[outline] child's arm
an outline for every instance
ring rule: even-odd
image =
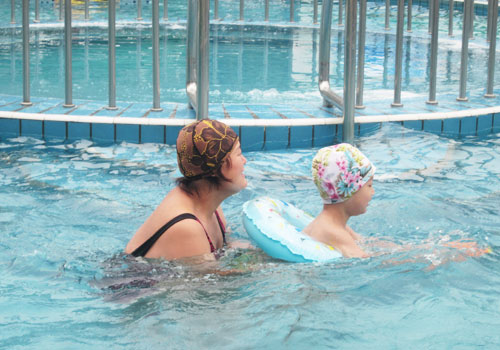
[[[337,237],[335,247],[339,249],[342,253],[344,257],[351,258],[365,258],[370,256],[356,243],[363,238],[355,232],[348,226],[346,226],[347,235],[342,235]]]

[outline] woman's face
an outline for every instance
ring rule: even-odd
[[[236,141],[235,145],[229,156],[229,162],[224,162],[221,171],[223,176],[229,180],[228,185],[235,193],[239,192],[247,186],[247,181],[244,174],[244,166],[246,163],[246,159],[243,155],[241,149],[239,141]]]

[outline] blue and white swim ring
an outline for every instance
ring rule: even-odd
[[[255,199],[248,201],[243,205],[243,223],[246,230],[249,235],[257,244],[262,249],[269,255],[275,258],[291,262],[319,262],[332,260],[343,256],[339,251],[330,246],[317,241],[313,239],[309,236],[301,232],[313,219],[312,216],[290,204],[283,201],[274,199],[267,197],[260,197]]]

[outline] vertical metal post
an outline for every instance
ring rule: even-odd
[[[408,86],[410,85],[411,77],[411,70],[410,68],[412,63],[411,58],[412,57],[411,52],[411,36],[406,37],[405,50],[404,69],[405,75],[404,73],[405,81],[405,85]]]
[[[264,54],[263,57],[264,61],[263,62],[264,68],[263,77],[264,85],[263,89],[267,89],[268,83],[269,62],[269,40],[268,27],[266,27],[265,30]]]
[[[85,28],[85,32],[84,51],[85,73],[85,78],[87,81],[91,78],[89,78],[90,74],[89,63],[89,28]]]
[[[356,88],[356,101],[355,108],[360,109],[364,108],[363,102],[364,82],[364,75],[365,53],[366,26],[366,18],[367,0],[360,0],[359,27],[359,33],[358,56],[357,83]]]
[[[390,28],[390,11],[391,7],[390,0],[386,0],[385,3],[385,30],[389,30]]]
[[[412,32],[412,0],[408,0],[407,19],[407,32]]]
[[[116,104],[116,52],[115,54],[116,46],[116,32],[115,28],[116,22],[116,0],[109,0],[108,3],[108,70],[108,86],[109,104],[107,109],[113,110],[117,109]]]
[[[142,2],[141,0],[137,0],[137,20],[139,21],[143,20],[142,15]]]
[[[294,0],[290,0],[290,17],[289,21],[292,22],[294,22],[294,7],[295,5]]]
[[[491,0],[488,1],[487,18],[487,42],[489,42],[491,38],[491,32],[492,26],[491,21],[492,23],[493,1]]]
[[[453,36],[453,32],[454,6],[454,0],[449,0],[449,15],[448,30],[448,34],[449,36]]]
[[[352,143],[354,139],[354,115],[355,93],[355,70],[356,48],[357,4],[357,0],[346,0],[346,29],[344,49],[345,50],[344,59],[344,91],[343,130],[343,142]]]
[[[319,87],[320,91],[322,90],[321,83],[325,81],[329,89],[330,61],[331,33],[332,9],[332,0],[323,0],[322,9],[321,23],[320,30],[320,35],[319,62]],[[323,98],[323,106],[328,107],[332,107],[332,103],[331,103],[325,98]]]
[[[36,23],[40,22],[40,11],[39,0],[36,0],[35,3],[35,17],[34,22]]]
[[[475,8],[474,4],[474,0],[472,0],[471,3],[470,8],[471,6],[470,27],[470,39],[473,40],[474,38],[474,22],[475,12],[474,8]]]
[[[219,13],[218,15],[219,7],[219,2],[218,0],[214,0],[214,19],[217,20],[219,19]]]
[[[65,40],[65,102],[64,107],[73,107],[74,105],[72,101],[72,24],[71,26],[72,15],[71,0],[65,0],[65,18],[64,22]]]
[[[85,20],[89,20],[90,19],[89,10],[89,0],[85,0]]]
[[[159,0],[153,0],[152,15],[152,27],[153,63],[153,106],[152,111],[162,111],[162,108],[160,106],[160,77],[159,54]]]
[[[199,55],[198,53],[197,78],[198,87],[197,96],[197,105],[196,116],[197,120],[208,118],[209,84],[209,4],[210,4],[209,0],[199,0],[198,17],[198,45]]]
[[[464,10],[463,21],[462,40],[461,59],[460,70],[460,86],[459,97],[456,99],[459,101],[467,101],[468,99],[466,96],[467,71],[468,61],[468,46],[469,40],[470,26],[471,6],[472,0],[464,0]]]
[[[342,26],[343,24],[343,0],[337,0],[339,1],[338,18],[338,26]]]
[[[316,24],[318,23],[318,0],[314,0],[313,5],[313,23]]]
[[[15,24],[16,23],[15,18],[15,0],[11,0],[11,19],[10,23],[13,24]]]
[[[197,0],[188,0],[188,11],[187,34],[186,59],[187,64],[186,75],[186,90],[189,100],[188,108],[195,108],[196,100],[197,80],[196,69],[197,56],[196,43],[197,22],[198,18],[197,13],[198,9]]]
[[[244,0],[240,0],[240,4],[239,9],[240,16],[239,20],[242,21],[244,20]]]
[[[395,66],[394,89],[394,100],[391,106],[394,107],[402,107],[401,98],[402,71],[402,55],[403,45],[404,11],[404,0],[398,0],[397,15],[396,53]]]
[[[389,70],[388,66],[389,62],[389,57],[391,56],[390,51],[390,47],[389,43],[393,40],[392,39],[387,32],[384,36],[384,49],[383,70],[383,79],[382,83],[384,88],[388,88],[389,87],[388,82],[388,78]]]
[[[434,6],[434,2],[435,1],[432,0],[428,1],[429,10],[428,23],[428,33],[431,34],[432,32],[432,20],[435,9]]]
[[[164,0],[163,5],[163,20],[168,20],[168,0]]]
[[[498,0],[492,0],[492,6],[493,10],[491,14],[492,19],[491,20],[490,44],[489,48],[488,67],[487,92],[484,97],[492,98],[496,96],[493,92],[494,76],[495,72],[496,40],[497,35],[498,13]]]
[[[343,109],[343,98],[332,91],[330,87],[330,59],[331,37],[332,13],[332,4],[333,0],[323,0],[322,9],[319,44],[320,44],[319,53],[319,74],[318,85],[320,93],[323,98],[323,106],[328,107],[336,106],[340,109]],[[342,50],[341,48],[342,42],[341,38],[344,31],[338,31],[339,38],[337,44],[338,45],[337,54],[340,60]],[[339,76],[342,72],[338,72]],[[339,67],[340,63],[336,66]]]
[[[430,61],[431,64],[430,69],[430,79],[429,96],[429,100],[425,103],[434,105],[438,104],[436,97],[436,87],[437,67],[438,45],[439,23],[439,0],[432,0],[434,9],[432,20],[431,50]]]
[[[218,72],[219,74],[218,65],[218,45],[219,39],[218,26],[215,26],[212,31],[212,40],[213,44],[212,55],[212,66],[210,72],[212,73],[213,81],[214,79],[214,84],[217,85],[218,83]]]
[[[30,101],[30,68],[29,45],[29,0],[22,0],[22,31],[23,59],[23,100],[22,105],[27,106],[33,105]]]
[[[63,21],[63,2],[65,2],[65,0],[59,0],[59,21]]]
[[[265,21],[269,21],[269,0],[265,0]]]

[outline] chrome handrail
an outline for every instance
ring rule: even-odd
[[[391,105],[393,107],[402,107],[401,99],[402,77],[402,67],[403,45],[404,18],[404,0],[398,0],[397,14],[397,18],[396,51],[395,66],[394,85],[394,99]]]
[[[332,0],[324,0],[322,6],[322,11],[320,29],[319,65],[319,79],[318,84],[320,93],[323,98],[323,105],[329,107],[334,105],[343,110],[343,98],[331,90],[329,77],[330,71],[330,51],[331,33],[332,11]]]
[[[65,102],[62,107],[70,108],[74,106],[72,99],[72,23],[72,13],[71,0],[65,0],[64,32],[65,52]]]
[[[22,25],[23,29],[22,31],[23,61],[23,100],[22,105],[27,106],[33,105],[30,101],[30,70],[29,31],[29,0],[22,0]]]
[[[487,91],[484,97],[491,98],[495,97],[493,91],[493,87],[495,71],[496,46],[497,29],[498,19],[498,10],[496,11],[492,11],[491,16],[491,30],[489,34],[489,42],[490,40],[488,63],[488,70]],[[492,4],[492,8],[498,9],[498,0],[491,0]]]
[[[429,94],[429,100],[425,102],[428,104],[435,105],[438,103],[436,99],[436,85],[437,69],[438,47],[439,21],[439,0],[431,0],[433,4],[434,11],[433,11],[431,32],[432,30],[431,39],[431,44],[430,67],[430,71]]]
[[[314,58],[314,64],[319,63],[318,87],[325,106],[334,106],[343,110],[346,139],[350,139],[349,134],[354,125],[350,119],[353,115],[352,106],[360,108],[363,104],[364,60],[364,44],[366,29],[365,17],[366,9],[366,0],[360,0],[360,9],[359,40],[356,34],[357,6],[357,0],[347,0],[345,13],[343,13],[343,0],[338,0],[339,26],[346,17],[346,27],[338,29],[340,39],[344,33],[344,92],[342,96],[333,92],[330,86],[330,61],[332,14],[333,0],[324,0],[322,6],[319,41],[319,56]],[[197,119],[208,118],[209,76],[208,52],[209,38],[209,0],[189,0],[188,18],[186,91],[190,106],[196,110]],[[63,20],[64,9],[64,44],[61,48],[65,62],[61,62],[61,67],[65,72],[65,107],[72,107],[72,51],[71,0],[60,0],[53,7],[59,11],[59,19]],[[498,15],[498,0],[489,0],[488,5],[488,16],[486,39],[489,43],[487,82],[485,97],[493,97]],[[465,0],[460,73],[460,88],[458,100],[467,101],[467,73],[469,40],[473,37],[473,24],[474,0]],[[439,24],[439,0],[430,0],[431,55],[429,61],[429,99],[426,103],[436,103],[438,30]],[[159,23],[159,0],[152,0],[153,64],[153,103],[152,110],[160,110]],[[116,108],[115,26],[116,0],[109,0],[109,64],[108,68],[109,80],[109,108]],[[30,0],[23,0],[22,8],[23,52],[23,104],[30,105],[29,12]],[[403,50],[401,25],[404,21],[404,0],[398,0],[398,23],[396,35],[396,62],[394,92],[394,105],[401,104],[401,63]],[[448,34],[453,36],[453,22],[454,0],[448,0],[449,11]],[[412,1],[408,0],[408,24],[407,31],[411,32]],[[290,23],[295,20],[295,0],[290,0]],[[390,1],[386,0],[386,27],[390,26]],[[35,0],[34,5],[35,22],[39,19],[40,13],[39,0]],[[318,0],[313,1],[313,23],[317,22]],[[137,0],[137,19],[142,20],[142,0]],[[168,0],[163,0],[163,18],[168,21]],[[15,1],[11,0],[11,22],[15,24]],[[85,20],[89,18],[89,0],[84,0]],[[269,22],[269,0],[265,0],[265,20]],[[240,0],[240,19],[244,19],[244,0]],[[214,17],[218,19],[218,1],[214,0]],[[340,63],[342,54],[342,39],[337,48]],[[356,56],[356,40],[358,40],[357,75],[355,66]],[[394,37],[387,31],[385,45]],[[387,80],[387,74],[386,60],[384,64],[384,79]],[[337,75],[343,74],[338,67]],[[356,86],[353,76],[357,77]],[[384,87],[388,86],[384,80]]]
[[[355,87],[355,72],[357,23],[357,0],[346,0],[346,26],[345,30],[344,57],[344,93],[343,100],[344,104],[343,115],[343,123],[342,138],[344,142],[352,143],[354,139],[354,121]]]
[[[187,67],[186,92],[189,99],[189,106],[196,110],[196,117],[198,120],[208,118],[209,84],[209,0],[189,0],[188,5],[187,44]]]
[[[116,33],[115,26],[116,22],[115,18],[116,12],[116,0],[109,0],[108,5],[108,97],[109,101],[108,104],[107,109],[112,110],[116,110],[116,58]]]
[[[159,0],[153,0],[152,15],[152,40],[153,50],[152,54],[153,58],[152,62],[153,74],[153,106],[151,110],[157,112],[163,110],[160,106],[160,75],[159,52]]]
[[[468,98],[466,96],[467,71],[468,61],[468,48],[470,36],[471,28],[471,17],[472,15],[471,10],[472,0],[464,0],[463,28],[462,33],[461,63],[460,66],[460,82],[459,95],[457,99],[459,101],[468,101]]]

